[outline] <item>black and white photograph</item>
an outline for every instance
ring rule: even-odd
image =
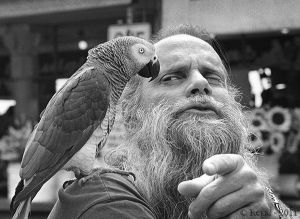
[[[300,218],[300,0],[0,0],[0,219],[7,219],[293,219]]]

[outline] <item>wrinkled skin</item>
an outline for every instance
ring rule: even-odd
[[[181,98],[187,98],[193,95],[208,95],[220,102],[224,103],[228,94],[226,77],[227,79],[227,74],[225,69],[219,56],[210,45],[201,39],[186,35],[176,35],[164,39],[155,44],[158,57],[161,64],[161,70],[159,76],[149,84],[147,79],[143,81],[141,99],[143,105],[157,102],[163,97],[175,102]],[[178,186],[179,193],[187,197],[195,198],[189,207],[189,218],[198,218],[206,212],[208,218],[253,218],[249,210],[273,212],[273,204],[269,198],[262,182],[260,182],[256,172],[243,160],[242,156],[235,154],[219,154],[208,158],[204,163],[202,167],[204,174],[194,179],[181,182]],[[210,110],[188,109],[187,113],[197,114],[200,116],[214,116],[214,112]],[[274,212],[273,214],[263,218],[279,218]],[[255,218],[261,218],[256,215]]]

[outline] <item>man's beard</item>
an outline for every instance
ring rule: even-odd
[[[245,148],[247,143],[247,135],[245,125],[245,121],[239,105],[235,100],[228,95],[228,99],[224,100],[226,104],[220,103],[209,97],[201,96],[196,96],[179,101],[175,105],[167,100],[162,99],[157,103],[150,106],[139,107],[135,116],[135,121],[127,126],[127,141],[118,147],[114,153],[112,153],[109,160],[114,162],[119,165],[125,170],[135,173],[136,177],[136,185],[141,194],[146,198],[158,218],[188,218],[188,207],[192,200],[179,194],[177,187],[180,182],[201,176],[203,174],[202,167],[203,161],[215,154],[228,153],[240,154],[245,157],[249,158],[249,154]],[[215,110],[216,114],[212,115],[211,113],[206,116],[202,113],[189,112],[183,110],[186,105],[193,103],[200,104]],[[204,214],[202,218],[207,218]]]

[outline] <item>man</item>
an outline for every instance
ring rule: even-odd
[[[126,130],[126,140],[114,151],[107,156],[106,160],[112,169],[102,169],[95,171],[93,179],[80,186],[77,181],[72,182],[59,192],[59,200],[48,218],[190,218],[291,218],[280,214],[281,207],[290,212],[282,203],[278,203],[277,199],[267,187],[267,181],[255,166],[253,156],[250,152],[251,146],[248,137],[249,133],[247,123],[241,110],[241,106],[234,100],[238,92],[229,84],[227,72],[220,57],[211,45],[208,35],[200,31],[195,26],[182,25],[160,33],[156,39],[155,47],[161,64],[160,75],[150,83],[147,79],[136,77],[128,85],[124,93],[122,102],[123,108],[123,114]],[[132,174],[135,179],[131,179]]]

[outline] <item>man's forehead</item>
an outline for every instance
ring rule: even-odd
[[[200,57],[200,59],[209,61],[213,65],[221,67],[224,71],[224,67],[221,59],[217,53],[210,44],[199,38],[192,36],[184,34],[178,34],[180,35],[175,35],[165,38],[161,40],[155,44],[156,49],[156,53],[161,61],[161,67],[163,70],[166,66],[170,66],[174,64],[174,62],[180,61],[184,61],[188,56]]]
[[[214,50],[208,43],[201,39],[190,35],[184,34],[177,34],[179,35],[174,35],[163,39],[158,42],[155,44],[156,50],[166,49],[171,48],[176,49],[174,48],[185,46],[191,46],[195,45],[204,49],[210,50]]]

